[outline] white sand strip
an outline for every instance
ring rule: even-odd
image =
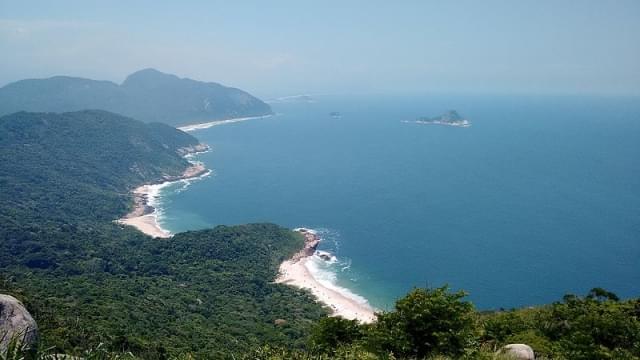
[[[217,120],[209,122],[189,125],[178,127],[179,130],[187,132],[198,130],[205,129],[215,126],[251,120],[268,118],[274,115],[263,115],[261,116],[247,117],[239,118],[235,118],[223,120]]]
[[[319,239],[314,233],[305,229],[303,233],[306,239],[305,248],[293,256],[293,258],[284,262],[280,265],[279,272],[276,282],[304,289],[308,289],[317,299],[317,300],[330,308],[332,312],[331,316],[338,316],[352,320],[357,320],[363,323],[370,323],[376,321],[375,311],[371,306],[366,303],[359,302],[339,292],[320,283],[313,275],[309,269],[307,263],[313,260],[313,251]]]
[[[199,178],[209,175],[212,172],[199,162],[192,162],[191,166],[187,168],[179,178],[165,181],[159,184],[147,184],[134,189],[134,209],[123,218],[116,220],[117,223],[132,226],[145,234],[155,238],[168,238],[173,235],[167,230],[162,228],[157,220],[158,212],[154,205],[155,199],[162,188],[176,182]],[[149,208],[153,210],[148,214]]]
[[[167,238],[171,237],[171,233],[161,228],[157,222],[155,214],[154,213],[136,217],[121,219],[117,221],[122,224],[132,226],[147,235],[157,238]]]

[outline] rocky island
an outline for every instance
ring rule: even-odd
[[[471,123],[467,120],[462,117],[454,110],[449,110],[443,114],[435,117],[421,117],[415,120],[415,123],[422,124],[430,124],[451,126],[462,127],[470,127]]]

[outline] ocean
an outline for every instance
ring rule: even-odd
[[[315,261],[314,274],[322,280],[364,298],[379,309],[391,309],[395,300],[414,287],[449,285],[453,290],[467,290],[470,300],[480,309],[510,308],[555,302],[567,293],[584,294],[594,287],[603,287],[623,297],[640,296],[640,99],[632,97],[402,95],[351,96],[317,96],[314,103],[282,102],[271,104],[277,116],[222,125],[191,132],[213,150],[196,158],[212,169],[211,177],[164,187],[157,202],[160,225],[173,232],[252,222],[271,222],[292,228],[307,227],[320,231],[324,240],[320,248],[335,254],[337,262]],[[421,116],[434,116],[453,108],[473,123],[469,128],[403,123]]]

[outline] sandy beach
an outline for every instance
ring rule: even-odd
[[[359,302],[346,296],[339,292],[323,285],[314,278],[307,265],[308,262],[313,260],[315,248],[320,240],[315,234],[303,228],[301,231],[305,236],[306,240],[304,249],[297,253],[290,259],[284,262],[280,266],[280,273],[275,282],[286,284],[300,288],[307,289],[316,297],[318,301],[329,307],[332,311],[332,316],[340,316],[347,319],[356,319],[363,323],[369,323],[374,322],[376,318],[374,309],[366,303]]]
[[[132,226],[136,228],[140,231],[152,237],[157,238],[167,238],[171,237],[171,233],[161,228],[157,222],[155,214],[148,214],[146,215],[129,218],[124,218],[117,221],[120,223],[126,225]]]
[[[205,129],[215,126],[245,121],[250,120],[268,118],[274,115],[263,115],[261,116],[246,117],[240,118],[235,118],[223,120],[217,120],[209,122],[190,125],[186,125],[178,128],[179,130],[187,132],[198,130]]]
[[[186,169],[181,176],[173,178],[167,178],[164,182],[157,184],[145,184],[133,190],[134,200],[134,209],[123,218],[116,220],[117,223],[132,226],[145,234],[155,238],[168,238],[172,236],[170,232],[162,228],[157,221],[157,210],[150,204],[150,200],[156,195],[160,189],[174,182],[205,176],[211,172],[201,163],[197,162],[192,162],[191,166]]]

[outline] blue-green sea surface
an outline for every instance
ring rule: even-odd
[[[624,297],[640,296],[640,98],[589,97],[425,96],[319,96],[314,103],[273,103],[277,116],[198,130],[192,133],[213,150],[197,158],[214,171],[212,175],[189,185],[179,184],[165,188],[160,202],[162,225],[174,232],[210,227],[220,224],[271,222],[292,228],[302,226],[320,230],[325,240],[321,246],[339,258],[335,264],[319,264],[317,276],[367,298],[373,306],[384,309],[413,287],[447,285],[470,292],[470,299],[481,309],[506,308],[546,303],[560,299],[565,293],[583,294],[593,287],[604,287]],[[470,129],[401,122],[423,116],[434,116],[453,108],[472,122]],[[328,115],[340,111],[341,117]]]

